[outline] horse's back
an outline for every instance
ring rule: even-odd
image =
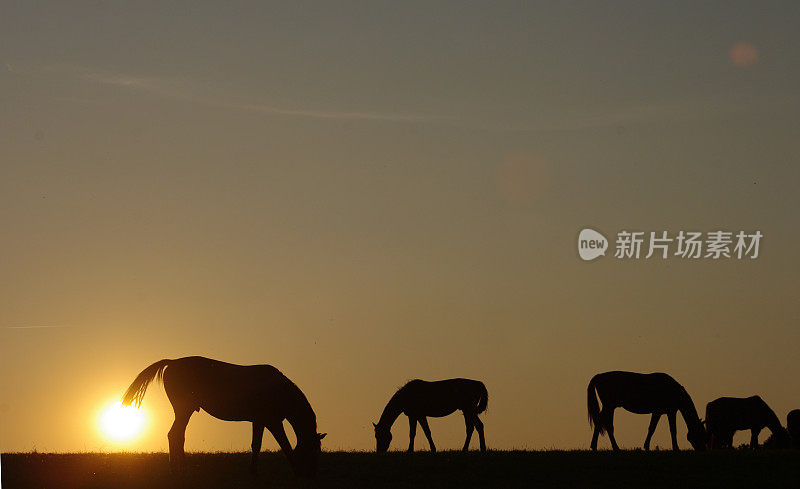
[[[400,389],[399,393],[403,399],[406,414],[420,415],[436,417],[446,416],[457,410],[467,411],[474,410],[478,404],[482,395],[486,390],[483,383],[476,380],[461,378],[455,378],[437,381],[427,381],[419,379],[412,380]]]
[[[170,380],[172,384],[177,381],[190,385],[197,384],[222,383],[241,384],[251,381],[264,385],[284,383],[288,380],[278,369],[270,365],[240,365],[224,362],[203,357],[194,356],[171,360],[164,373],[164,381],[166,385]]]
[[[462,378],[453,378],[437,381],[426,382],[429,384],[458,389],[474,389],[484,385],[482,382],[477,380]]]
[[[463,378],[448,379],[435,381],[427,381],[419,379],[415,379],[407,383],[403,388],[413,391],[430,393],[443,392],[477,392],[484,388],[484,384],[480,381]]]
[[[712,412],[727,411],[752,411],[763,408],[767,405],[760,396],[751,396],[746,398],[728,397],[721,397],[709,402],[707,405],[707,410],[710,408]]]
[[[185,357],[171,361],[163,375],[164,387],[171,402],[185,405],[194,410],[201,408],[218,418],[229,420],[251,420],[262,410],[276,403],[284,391],[291,383],[283,374],[271,365],[255,365],[243,366],[201,357]]]
[[[624,371],[609,371],[594,376],[591,382],[600,389],[605,390],[618,390],[627,391],[634,390],[670,389],[681,386],[668,374],[659,372],[655,373],[640,373]]]
[[[680,400],[685,393],[683,387],[668,374],[659,372],[653,373],[640,373],[624,371],[609,371],[594,376],[589,384],[594,385],[603,404],[612,407],[621,407],[629,411],[642,414],[646,413],[671,411],[678,408]]]
[[[711,429],[734,429],[739,430],[765,426],[773,414],[772,410],[760,396],[751,396],[746,398],[726,397],[721,397],[708,403],[706,407],[706,419]]]

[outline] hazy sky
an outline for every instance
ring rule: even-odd
[[[587,448],[591,433],[586,421],[586,384],[593,374],[613,369],[669,372],[690,391],[700,412],[715,397],[762,395],[781,417],[800,404],[797,221],[800,144],[800,6],[795,2],[401,2],[248,4],[197,2],[5,2],[0,17],[0,435],[0,450],[165,450],[172,413],[162,387],[154,383],[145,400],[147,431],[135,443],[112,445],[97,429],[97,410],[119,397],[140,370],[156,360],[197,354],[241,364],[270,363],[295,380],[311,400],[328,449],[374,449],[372,424],[395,389],[411,378],[471,377],[484,380],[491,394],[485,422],[489,448]],[[757,260],[617,260],[610,255],[587,264],[576,255],[576,236],[585,225],[603,231],[760,230],[764,236]],[[188,424],[188,450],[246,450],[250,444],[248,424],[220,422],[201,412]],[[641,446],[649,418],[617,411],[617,440],[625,447]],[[460,448],[465,433],[460,416],[430,421],[439,448]],[[403,417],[394,429],[395,448],[406,447],[408,425]],[[665,420],[655,443],[669,445]],[[682,420],[680,446],[688,447]]]

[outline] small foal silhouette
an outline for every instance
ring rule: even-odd
[[[477,429],[479,437],[481,451],[485,451],[484,425],[477,415],[485,411],[488,401],[488,392],[484,384],[479,381],[459,378],[432,382],[417,379],[409,382],[398,390],[388,402],[377,424],[373,423],[376,441],[376,452],[387,452],[392,438],[391,427],[400,414],[405,414],[409,419],[410,437],[408,451],[413,453],[417,422],[419,423],[428,440],[432,453],[436,450],[426,417],[444,417],[460,409],[464,416],[466,428],[466,439],[462,451],[468,450],[473,430]]]

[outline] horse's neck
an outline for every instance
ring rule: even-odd
[[[304,440],[309,440],[316,436],[316,421],[306,416],[298,416],[293,414],[286,417],[287,421],[290,423],[299,443]]]
[[[781,430],[782,428],[781,422],[773,410],[767,406],[767,418],[766,420],[767,426],[773,433],[777,430]]]
[[[390,400],[387,404],[382,414],[378,423],[378,426],[384,427],[388,429],[392,426],[403,410],[400,397],[398,391]]]
[[[702,425],[694,404],[688,393],[684,390],[681,400],[679,410],[681,413],[687,426],[690,430]]]
[[[295,387],[296,391],[293,396],[294,398],[289,404],[289,408],[286,414],[286,420],[290,423],[295,434],[298,440],[315,437],[317,436],[316,416],[310,404],[304,394]]]

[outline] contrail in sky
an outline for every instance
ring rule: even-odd
[[[66,325],[31,325],[29,326],[6,326],[5,329],[47,329],[64,328],[68,328],[72,326]]]

